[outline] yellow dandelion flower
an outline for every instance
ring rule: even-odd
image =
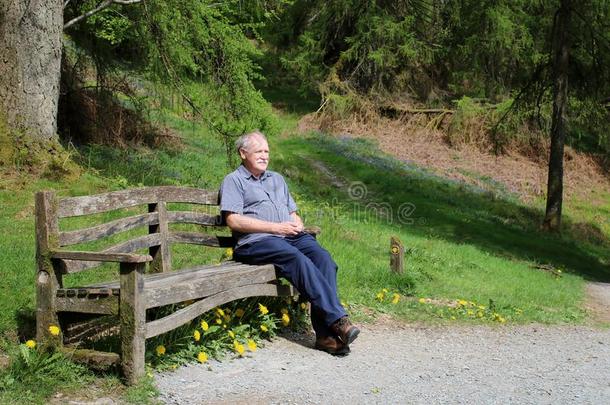
[[[288,314],[286,313],[285,312],[282,316],[282,322],[284,326],[285,326],[289,325],[290,321],[290,318]]]
[[[506,319],[505,318],[500,316],[498,319],[499,322],[501,323],[505,323],[506,321]]]
[[[36,342],[33,340],[29,340],[25,342],[26,347],[31,348],[29,349],[34,349],[36,346]]]
[[[227,329],[227,324],[222,324],[223,329]]]
[[[235,337],[235,333],[231,330],[228,331],[228,336],[232,339],[236,338]]]
[[[256,351],[257,347],[256,342],[254,340],[250,339],[248,339],[247,343],[248,349],[252,352]]]
[[[347,307],[347,303],[342,300],[340,302],[341,306],[346,307]]]
[[[455,316],[451,316],[450,318],[451,320],[455,320],[457,318]]]
[[[300,308],[303,310],[306,310],[307,308],[307,303],[303,302],[300,304]]]
[[[484,305],[480,305],[479,304],[478,309],[483,310],[485,310],[486,307]]]
[[[60,328],[59,327],[55,325],[50,325],[48,329],[52,336],[58,336],[60,332]]]
[[[262,315],[264,315],[268,314],[269,311],[267,307],[262,304],[259,303],[259,309]]]
[[[468,311],[467,309],[467,314],[468,316],[472,316],[474,315],[474,311],[470,309]]]
[[[245,312],[243,309],[239,308],[238,308],[235,313],[236,316],[240,318],[244,316]]]
[[[233,254],[233,250],[232,248],[228,248],[225,250],[225,254],[228,258],[232,258]]]
[[[194,339],[197,343],[200,340],[201,336],[200,332],[197,330],[195,330],[193,334]]]
[[[422,304],[426,303],[426,299],[424,298],[419,298],[418,302],[421,304]]]
[[[261,325],[260,327],[261,331],[266,332],[264,333],[268,332],[268,327],[265,325]]]
[[[201,323],[201,327],[204,332],[208,330],[209,328],[209,327],[208,323],[204,320],[202,320]]]
[[[457,301],[458,306],[465,306],[469,303],[465,300],[461,300],[461,299]]]
[[[392,304],[397,304],[400,300],[400,294],[396,293],[395,293],[394,292],[392,300]]]
[[[219,318],[218,317],[215,321],[216,323],[220,325],[221,323],[222,325],[222,320]]]
[[[161,356],[165,354],[166,353],[166,349],[165,346],[161,345],[160,345],[156,347],[156,352],[158,356]]]
[[[243,356],[245,350],[244,346],[236,341],[234,345],[235,351],[240,355],[238,356]]]
[[[225,316],[225,312],[220,308],[216,308],[216,313],[218,317],[223,317]]]
[[[197,358],[200,363],[205,363],[208,359],[208,355],[204,352],[199,352]]]
[[[376,294],[376,300],[380,301],[380,302],[384,300],[384,293],[382,292],[380,292]]]
[[[479,311],[477,313],[477,317],[480,318],[484,317],[483,316],[483,312]]]
[[[383,288],[382,291],[383,293],[387,293],[390,291],[386,288]]]

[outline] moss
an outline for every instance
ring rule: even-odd
[[[69,181],[77,179],[81,173],[81,169],[72,159],[71,153],[62,146],[57,139],[45,140],[37,139],[22,131],[11,128],[8,124],[4,115],[0,114],[0,167],[17,170],[22,173],[26,173],[44,177],[54,180],[64,179]]]

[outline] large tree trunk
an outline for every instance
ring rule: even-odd
[[[56,137],[60,73],[63,27],[63,0],[2,0],[0,7],[0,111],[6,118],[10,126],[23,129],[32,136],[41,139],[51,139]]]
[[[551,231],[559,231],[561,224],[563,185],[563,164],[564,146],[566,134],[566,120],[568,84],[569,50],[569,40],[568,29],[570,21],[571,7],[571,0],[561,0],[561,4],[554,27],[553,38],[554,57],[553,70],[554,83],[553,96],[553,109],[551,133],[551,147],[549,160],[548,183],[546,213],[542,228]]]

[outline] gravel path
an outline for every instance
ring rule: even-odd
[[[459,326],[455,327],[390,326],[385,323],[363,326],[361,336],[354,342],[350,356],[339,358],[311,349],[312,337],[306,335],[279,338],[246,358],[183,367],[173,372],[156,374],[156,380],[161,393],[160,400],[169,404],[280,404],[379,403],[383,404],[490,403],[548,404],[565,403],[610,404],[610,330],[584,327],[552,327],[535,325],[516,327]]]

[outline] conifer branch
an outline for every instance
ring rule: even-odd
[[[102,2],[95,8],[77,17],[76,17],[64,24],[64,30],[81,21],[82,21],[91,16],[114,4],[128,5],[133,4],[139,3],[143,0],[106,0]],[[70,0],[67,0],[64,4],[64,8],[68,4]]]

